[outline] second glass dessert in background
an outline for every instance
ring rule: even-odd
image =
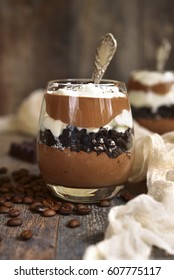
[[[129,79],[127,87],[130,101],[132,109],[132,113],[135,120],[141,125],[153,132],[161,134],[174,130],[174,72],[170,71],[161,71],[153,70],[155,71],[145,70],[138,70],[132,72]]]
[[[49,82],[43,97],[43,101],[40,118],[37,145],[38,162],[41,173],[47,185],[54,194],[64,199],[76,202],[94,202],[114,196],[120,190],[120,186],[126,182],[130,174],[133,163],[134,153],[133,123],[130,106],[127,96],[126,88],[124,83],[110,80],[102,80],[100,84],[96,84],[86,79],[80,79],[78,80],[58,80]]]

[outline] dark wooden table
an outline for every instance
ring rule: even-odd
[[[17,205],[17,208],[21,210],[21,212],[23,223],[20,227],[10,227],[6,225],[9,215],[7,214],[0,214],[0,260],[16,260],[20,259],[27,260],[52,260],[56,259],[61,260],[82,260],[85,250],[90,244],[94,244],[102,240],[108,223],[107,217],[110,207],[100,207],[96,205],[91,205],[92,210],[89,215],[78,215],[74,214],[68,215],[56,215],[52,217],[43,217],[38,214],[28,210],[28,205],[22,203]],[[20,142],[28,137],[16,134],[5,134],[0,136],[0,167],[7,167],[10,172],[22,168],[26,168],[35,174],[39,173],[37,164],[27,163],[27,162],[10,157],[8,153],[11,142]],[[144,183],[141,184],[127,185],[125,188],[133,194],[136,195],[147,191]],[[174,257],[169,256],[160,250],[154,247],[152,258],[157,259],[174,259]],[[29,240],[25,241],[20,240],[19,235],[23,229],[31,229],[33,233],[33,237]],[[75,228],[71,228],[67,227],[67,223],[72,218],[78,218],[81,223],[79,227]],[[111,201],[111,207],[125,203],[121,197],[118,195],[113,199]]]

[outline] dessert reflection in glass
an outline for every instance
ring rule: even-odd
[[[39,167],[42,175],[49,188],[53,194],[66,200],[77,202],[96,202],[100,200],[112,197],[120,190],[120,186],[126,182],[130,174],[133,163],[134,151],[133,122],[125,84],[117,81],[107,80],[103,80],[98,84],[93,83],[87,79],[71,79],[67,80],[57,80],[49,82],[46,90],[44,94],[39,123],[39,128],[37,142],[37,152]]]
[[[161,134],[174,130],[174,72],[170,71],[161,71],[153,70],[155,71],[145,70],[138,70],[131,73],[127,86],[128,94],[130,102],[132,109],[132,113],[134,118],[138,123],[151,131]]]

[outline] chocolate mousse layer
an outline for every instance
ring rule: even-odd
[[[112,158],[116,158],[122,153],[130,150],[133,144],[132,139],[132,130],[128,129],[124,132],[118,132],[113,129],[108,130],[105,128],[100,128],[97,133],[92,132],[88,133],[86,129],[79,129],[76,127],[68,125],[62,132],[62,133],[58,138],[53,136],[50,130],[40,131],[40,142],[48,146],[53,147],[56,149],[65,150],[63,149],[68,148],[72,151],[78,152],[83,151],[90,153],[94,151],[98,155],[102,153],[106,153],[108,157]]]
[[[115,117],[121,113],[123,109],[130,110],[130,106],[126,95],[123,97],[101,98],[80,97],[74,96],[66,96],[55,94],[51,94],[45,93],[46,111],[49,116],[55,120],[60,120],[65,123],[73,125],[79,127],[85,127],[87,128],[92,127],[96,128],[101,127],[108,123]]]
[[[55,185],[59,184],[60,186],[80,188],[95,188],[114,186],[121,184],[127,180],[130,169],[133,164],[133,155],[130,153],[124,153],[120,154],[117,158],[109,158],[106,153],[102,153],[99,155],[95,152],[88,153],[83,151],[78,152],[73,152],[68,148],[61,150],[50,147],[41,143],[38,143],[39,163],[40,169],[44,179],[48,184]]]
[[[173,131],[174,127],[174,105],[169,106],[165,106],[165,105],[159,107],[156,112],[152,112],[154,111],[150,108],[146,107],[135,108],[137,107],[132,106],[132,114],[134,118],[138,123],[144,127],[145,127],[151,131],[161,134],[171,131]]]
[[[166,132],[173,131],[174,129],[174,118],[162,118],[158,119],[150,118],[140,118],[142,117],[136,119],[136,121],[142,126],[150,130],[151,131],[161,134],[168,133]]]
[[[170,82],[160,83],[153,85],[150,86],[148,85],[143,84],[138,81],[133,80],[135,79],[130,79],[127,86],[128,90],[130,91],[134,90],[139,91],[149,92],[150,91],[155,92],[157,94],[164,95],[169,92],[171,88],[174,84],[174,81]]]

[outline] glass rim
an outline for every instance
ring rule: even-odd
[[[64,84],[68,82],[77,82],[76,85],[77,85],[79,81],[79,85],[80,84],[83,82],[90,82],[96,85],[100,85],[101,83],[101,86],[103,81],[104,85],[106,83],[121,84],[125,84],[125,82],[117,80],[111,79],[101,79],[100,83],[93,83],[92,79],[90,78],[61,78],[63,79],[59,79],[49,80],[47,84],[56,83],[56,82],[60,84]]]
[[[71,83],[71,86],[77,86],[82,84],[82,83],[86,84],[91,82],[92,83],[95,85],[99,85],[103,86],[105,85],[116,86],[123,90],[125,92],[127,92],[126,83],[124,82],[112,79],[101,79],[100,83],[93,83],[92,79],[90,78],[62,78],[64,79],[59,79],[51,80],[47,82],[46,90],[47,90],[54,85],[56,87],[61,86],[65,86],[69,83]]]

